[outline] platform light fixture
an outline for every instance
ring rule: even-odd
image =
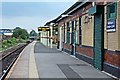
[[[70,16],[74,16],[72,15],[65,14],[61,15],[62,18]]]

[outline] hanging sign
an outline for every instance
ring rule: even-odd
[[[50,28],[48,27],[38,27],[38,31],[50,31]]]

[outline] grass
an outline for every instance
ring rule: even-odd
[[[1,42],[0,43],[0,52],[1,52],[11,47],[15,46],[19,43],[25,43],[27,41],[22,39],[17,39],[13,37],[14,38],[7,39],[9,40],[5,40]]]

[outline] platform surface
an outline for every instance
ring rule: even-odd
[[[23,79],[22,78],[45,80],[90,80],[88,79],[95,80],[114,80],[111,77],[100,71],[96,69],[92,66],[89,64],[66,53],[58,50],[55,48],[50,49],[52,48],[47,47],[42,44],[38,42],[35,41],[31,43],[22,51],[21,55],[18,60],[16,64],[11,71],[9,78],[12,79],[19,78]]]
[[[68,80],[72,78],[77,78],[75,79],[79,78],[79,80],[92,79],[107,80],[111,80],[113,79],[102,72],[94,68],[94,67],[87,63],[81,60],[69,55],[69,54],[66,53],[58,50],[54,48],[49,48],[38,42],[37,42],[35,46],[35,56],[37,67],[38,73],[40,78],[43,79],[47,78],[48,79],[59,79],[57,78],[62,79],[66,79],[64,80],[68,79]]]
[[[12,79],[15,78],[27,78],[25,79],[30,78],[39,78],[36,65],[34,54],[34,46],[36,43],[36,41],[33,42],[29,44],[29,45],[24,48],[26,49],[22,49],[24,50],[20,53],[20,56],[19,56],[17,61],[12,68],[8,75],[10,75],[8,77]]]

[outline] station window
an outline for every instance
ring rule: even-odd
[[[71,23],[67,22],[67,43],[70,43],[70,24]]]
[[[81,17],[79,19],[79,43],[81,46],[82,42],[82,28]]]
[[[65,43],[67,43],[67,24],[65,23],[64,27],[65,25]]]
[[[65,30],[65,22],[64,24],[64,43],[66,39],[65,38],[66,37]]]
[[[111,3],[113,4],[109,4],[107,7],[107,19],[115,19],[116,18],[117,10],[116,12],[117,8],[117,7],[116,3]]]
[[[75,20],[75,27],[76,33],[75,34],[76,40],[76,44],[79,44],[79,24],[78,26],[79,21],[77,20]]]

